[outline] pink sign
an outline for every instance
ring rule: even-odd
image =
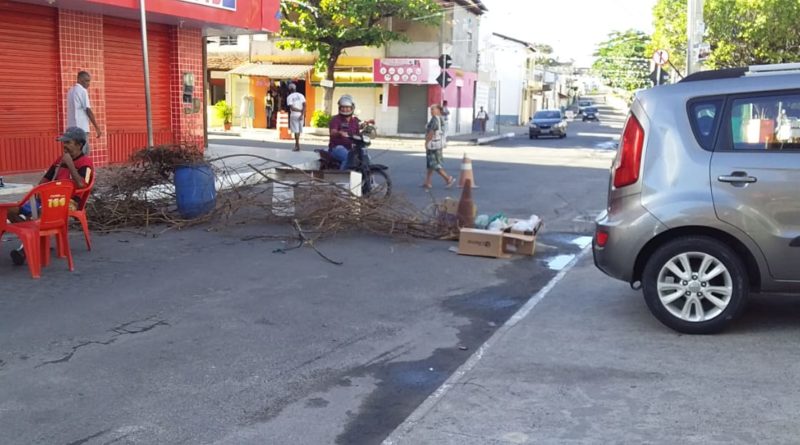
[[[410,84],[435,84],[435,78],[439,73],[437,61],[433,59],[389,58],[391,59],[375,59],[373,67],[373,78],[375,83]]]

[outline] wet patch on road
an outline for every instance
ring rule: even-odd
[[[356,413],[352,413],[350,422],[346,426],[344,432],[337,437],[336,444],[379,444],[427,398],[437,389],[501,326],[556,275],[557,271],[545,266],[547,259],[555,255],[576,255],[584,245],[585,237],[576,234],[556,233],[543,233],[536,242],[546,243],[554,253],[539,253],[533,258],[518,257],[499,269],[498,274],[503,283],[474,292],[451,297],[443,303],[444,308],[454,314],[470,321],[461,327],[458,334],[458,343],[450,347],[437,349],[427,358],[415,361],[395,361],[390,357],[353,370],[350,376],[354,378],[369,376],[377,381],[377,387],[367,398]]]

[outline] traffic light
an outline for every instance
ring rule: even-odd
[[[440,68],[445,69],[450,68],[452,65],[452,58],[451,56],[446,54],[442,54],[439,58],[439,64]]]
[[[662,68],[661,71],[660,82],[657,81],[657,73],[658,69],[653,70],[648,77],[653,83],[655,85],[662,85],[666,83],[670,80],[670,75],[668,71]]]
[[[442,71],[442,72],[436,79],[437,84],[441,86],[446,88],[453,80],[452,76],[448,73],[446,71]]]

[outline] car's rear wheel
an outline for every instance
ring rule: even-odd
[[[532,139],[536,139],[537,137],[537,136],[533,134],[529,134],[529,138]]]
[[[643,294],[648,307],[655,317],[665,325],[679,332],[690,334],[710,334],[722,331],[742,310],[748,295],[749,283],[746,269],[736,252],[720,241],[706,237],[685,237],[673,240],[657,249],[647,262],[642,275]]]

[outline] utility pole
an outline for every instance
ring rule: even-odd
[[[699,48],[702,42],[705,29],[703,14],[704,0],[688,0],[687,23],[687,75],[688,75],[700,70],[699,52]]]
[[[146,119],[147,131],[147,148],[149,149],[154,146],[154,141],[152,119],[151,96],[148,49],[148,43],[146,23],[146,11],[145,0],[140,0],[140,9],[141,31],[143,64],[145,91]]]

